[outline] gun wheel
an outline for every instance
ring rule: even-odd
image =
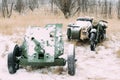
[[[20,49],[18,45],[15,45],[13,53],[15,53],[15,56],[19,57],[20,55],[21,57],[20,50]]]
[[[21,56],[20,55],[19,49],[18,45],[15,45],[13,52],[13,53],[8,54],[8,69],[10,74],[12,74],[16,73],[16,72],[19,68],[19,60],[17,60],[17,57]]]
[[[14,57],[13,53],[9,53],[11,54],[8,54],[8,69],[10,74],[12,74],[16,73],[16,71],[15,64],[16,66],[15,59],[15,55]]]
[[[69,53],[67,61],[68,61],[68,74],[70,75],[74,75],[75,73],[75,49],[74,45],[71,44],[69,47]]]

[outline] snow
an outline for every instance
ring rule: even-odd
[[[81,42],[80,43],[79,45],[76,45],[75,49],[77,62],[76,63],[76,74],[73,76],[68,75],[67,72],[67,65],[63,67],[58,67],[60,66],[53,67],[37,68],[29,70],[29,71],[24,68],[20,68],[17,72],[18,73],[12,74],[14,75],[9,74],[7,67],[7,57],[8,53],[12,51],[14,47],[14,46],[17,42],[16,41],[22,38],[23,38],[23,36],[11,35],[13,36],[0,35],[0,52],[1,50],[0,57],[0,80],[120,80],[120,60],[117,56],[117,50],[120,50],[120,37],[116,35],[120,35],[120,33],[112,34],[113,33],[109,34],[107,40],[97,45],[96,50],[97,51],[90,51],[90,45],[86,43],[87,44],[85,44]],[[76,41],[68,42],[67,40],[65,35],[64,38],[63,36],[65,43],[64,41],[65,51],[64,56],[66,56],[68,52],[68,47],[70,43],[73,43],[78,44],[74,42]]]
[[[81,26],[81,28],[85,28],[88,27],[88,28],[92,26],[91,22],[89,21],[76,21],[76,25],[79,26]]]

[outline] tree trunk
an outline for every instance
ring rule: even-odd
[[[8,0],[2,0],[2,12],[4,19],[5,17],[9,18],[12,14],[13,3],[11,4],[11,8],[9,12],[8,6],[9,8],[7,1]]]
[[[109,4],[109,8],[108,13],[109,18],[112,18],[112,2],[110,0]]]
[[[120,0],[118,2],[118,19],[120,19]]]

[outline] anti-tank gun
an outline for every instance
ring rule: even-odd
[[[9,73],[14,74],[18,70],[20,65],[23,66],[38,66],[42,67],[47,66],[64,66],[66,63],[67,61],[68,65],[68,72],[70,75],[74,75],[75,73],[75,50],[74,45],[71,44],[69,48],[69,54],[67,60],[63,58],[59,57],[64,54],[64,43],[62,39],[62,24],[50,24],[43,28],[37,27],[31,27],[28,29],[27,30],[22,45],[18,46],[18,45],[15,46],[13,52],[11,52],[8,56],[8,67]]]

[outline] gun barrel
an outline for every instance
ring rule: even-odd
[[[40,46],[40,42],[38,41],[33,37],[30,39],[38,46]]]

